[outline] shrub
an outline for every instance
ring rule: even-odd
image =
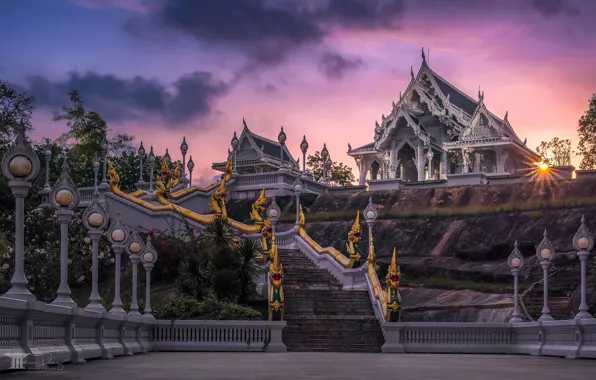
[[[158,319],[186,319],[209,320],[260,320],[263,318],[262,314],[250,308],[233,304],[213,300],[201,301],[191,298],[182,298],[173,300],[157,302],[152,308],[154,316]]]
[[[224,302],[248,302],[255,292],[258,273],[257,259],[261,252],[260,244],[254,240],[242,239],[238,240],[228,220],[219,218],[208,224],[206,230],[197,240],[198,251],[188,255],[182,260],[178,270],[177,284],[181,293],[202,300],[212,297]]]

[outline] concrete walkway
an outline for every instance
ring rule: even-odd
[[[405,354],[401,355],[381,354],[303,353],[191,353],[181,352],[177,353],[154,353],[104,360],[91,361],[81,365],[66,365],[60,370],[48,370],[13,372],[0,374],[2,379],[80,380],[157,379],[180,380],[307,380],[350,380],[354,379],[395,380],[445,380],[449,379],[466,380],[511,380],[524,379],[561,380],[596,379],[596,360],[572,360],[559,358],[498,355],[443,355]]]

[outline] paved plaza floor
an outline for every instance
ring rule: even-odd
[[[500,355],[374,354],[312,353],[223,353],[182,352],[178,353],[154,353],[104,360],[91,361],[81,365],[65,365],[62,370],[48,370],[15,372],[0,374],[1,379],[66,380],[78,379],[101,380],[163,379],[174,380],[250,380],[254,379],[265,380],[365,380],[445,380],[449,379],[466,380],[513,380],[520,379],[561,380],[596,379],[596,360],[573,360],[561,358]]]

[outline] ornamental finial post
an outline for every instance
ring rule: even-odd
[[[582,214],[581,224],[573,239],[573,245],[580,260],[580,305],[575,319],[592,319],[593,317],[589,312],[589,308],[587,302],[587,263],[590,253],[594,246],[594,238],[585,224],[585,218]]]

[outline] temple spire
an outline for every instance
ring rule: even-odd
[[[424,51],[424,47],[422,47],[421,56],[422,57],[422,61],[423,65],[427,63],[426,60],[426,56]]]

